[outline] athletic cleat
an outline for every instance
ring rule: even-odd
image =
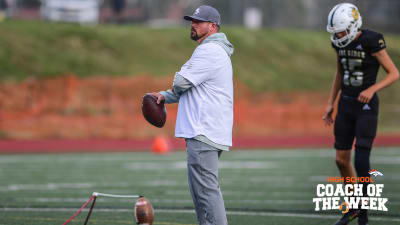
[[[335,225],[348,225],[349,221],[350,222],[359,216],[361,210],[359,209],[351,209],[345,214],[344,214],[342,218],[335,223]]]

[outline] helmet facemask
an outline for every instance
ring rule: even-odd
[[[331,33],[331,40],[334,45],[340,48],[346,47],[348,45],[355,39],[359,31],[359,29],[355,28],[354,24],[353,24],[349,27],[350,28],[343,31],[342,31]],[[345,32],[346,33],[343,37],[339,38],[336,33]]]

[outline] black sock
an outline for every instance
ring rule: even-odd
[[[369,173],[370,169],[370,149],[362,148],[357,148],[356,146],[355,155],[355,167],[357,174],[358,177],[364,177],[364,180],[366,177],[370,177]],[[359,218],[359,222],[364,222],[361,224],[365,224],[368,221],[367,216],[368,215],[367,210],[363,209],[360,212]],[[367,188],[368,182],[364,182],[363,185],[363,195],[367,197]]]
[[[368,172],[370,171],[370,149],[362,148],[356,148],[355,153],[355,167],[357,174],[358,177],[364,177],[364,180],[367,176],[369,178],[370,176]],[[368,182],[364,182],[363,185],[363,195],[366,196],[367,196],[367,188]]]

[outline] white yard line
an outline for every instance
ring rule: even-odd
[[[63,188],[74,189],[84,189],[91,188],[95,185],[91,183],[49,183],[45,184],[14,184],[6,186],[0,186],[0,191],[11,191],[30,190],[55,190]]]
[[[400,162],[400,157],[398,156],[372,156],[371,158],[371,162],[374,164],[394,165],[398,165]]]
[[[134,162],[126,163],[123,165],[126,169],[138,171],[136,170],[147,170],[151,171],[156,170],[186,170],[187,166],[186,161],[176,161],[174,162],[162,162],[164,163],[156,162]],[[269,162],[263,161],[227,161],[221,160],[219,163],[219,169],[275,169],[279,167],[279,163],[268,161]]]
[[[226,199],[225,202],[228,203],[238,203],[255,204],[259,204],[272,205],[279,204],[283,205],[288,204],[313,204],[311,199],[309,200],[279,200],[281,199],[273,200],[260,200],[244,199],[232,200]],[[83,202],[87,200],[86,198],[22,198],[26,202],[32,201],[35,202],[42,202],[46,203],[55,202]],[[156,199],[152,198],[150,202],[157,203],[166,203],[181,204],[192,203],[192,200],[188,198],[186,199]],[[98,200],[105,202],[132,202],[132,199],[106,199],[102,198]]]
[[[304,193],[300,193],[285,191],[287,192],[281,191],[277,192],[279,191],[268,192],[264,191],[265,192],[259,192],[255,191],[247,192],[243,193],[243,191],[226,191],[222,190],[223,197],[224,196],[242,196],[243,198],[256,197],[268,197],[275,196],[300,197],[304,197],[305,195]],[[169,190],[165,192],[165,195],[170,196],[190,196],[190,194],[189,190]],[[314,196],[310,194],[309,193],[309,197],[311,198]]]

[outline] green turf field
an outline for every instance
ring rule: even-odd
[[[33,224],[37,225],[62,224],[87,200],[93,191],[123,195],[144,195],[152,202],[156,212],[156,220],[154,224],[163,225],[196,224],[186,179],[185,152],[178,152],[165,156],[144,153],[55,154],[15,155],[0,155],[0,225],[14,225]],[[316,150],[296,150],[243,151],[235,150],[222,155],[220,166],[220,181],[225,200],[230,225],[257,224],[295,225],[333,224],[339,216],[340,211],[315,212],[312,198],[316,197],[315,191],[317,183],[326,183],[326,177],[339,175],[334,163],[334,151],[326,149]],[[385,174],[377,180],[385,185],[383,196],[389,198],[388,212],[374,212],[369,225],[381,224],[385,225],[400,224],[400,177],[399,173],[400,153],[399,148],[375,148],[372,154],[372,167]],[[89,224],[105,225],[116,224],[134,224],[132,212],[134,200],[99,197]],[[88,211],[83,211],[71,224],[82,224]]]

